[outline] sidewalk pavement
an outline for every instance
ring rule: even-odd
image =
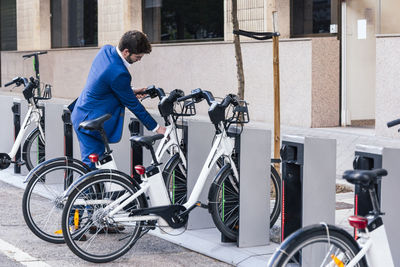
[[[336,180],[337,184],[342,184],[347,183],[340,177],[345,170],[351,169],[356,145],[361,144],[365,145],[400,148],[400,134],[398,139],[379,137],[374,136],[374,129],[364,128],[342,127],[332,128],[306,128],[283,126],[281,128],[281,135],[290,135],[309,136],[333,139],[337,140]],[[206,255],[228,263],[239,266],[265,266],[269,258],[278,245],[272,242],[270,246],[242,249],[238,248],[233,244],[223,244],[219,242],[219,238],[214,237],[219,233],[213,233],[214,229],[210,231],[204,230],[198,231],[187,231],[185,234],[178,237],[172,237],[156,233],[153,234],[169,241],[199,252]],[[338,193],[336,199],[336,224],[346,228],[351,233],[352,229],[347,222],[347,217],[353,213],[353,206],[354,192],[347,192],[345,193]],[[280,229],[277,229],[279,222],[275,225],[275,231]],[[0,179],[2,173],[0,171]]]

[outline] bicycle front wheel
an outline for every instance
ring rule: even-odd
[[[163,171],[163,175],[172,204],[184,204],[187,199],[187,173],[186,169],[183,164],[181,157],[179,157],[179,154],[175,154],[171,159],[171,162],[167,165]]]
[[[346,232],[342,229],[331,225],[316,224],[300,229],[288,237],[275,252],[271,258],[268,264],[269,267],[283,267],[288,266],[292,267],[303,266],[346,266],[357,254],[360,250],[359,246],[353,238]],[[364,257],[354,266],[361,267],[367,266],[367,265]]]
[[[229,168],[224,171],[214,182],[210,190],[209,199],[209,203],[212,217],[215,224],[221,233],[230,239],[234,240],[237,238],[239,226],[239,181],[233,176],[233,171]],[[270,204],[270,227],[272,228],[279,216],[280,212],[280,197],[281,193],[280,188],[281,181],[279,176],[275,169],[271,165],[270,188],[270,193],[268,197]]]
[[[45,161],[45,141],[42,137],[40,133],[39,128],[35,128],[27,137],[23,147],[23,151],[22,156],[24,161],[25,161],[27,169],[30,171],[40,163]]]
[[[135,243],[140,236],[142,229],[142,223],[130,219],[129,215],[132,210],[146,207],[146,201],[142,194],[121,210],[112,216],[108,216],[110,210],[110,204],[121,200],[121,198],[126,199],[134,194],[138,188],[133,185],[130,177],[120,172],[116,171],[107,173],[101,170],[87,174],[84,178],[82,183],[78,184],[68,197],[62,216],[62,231],[66,242],[69,248],[79,257],[87,261],[98,263],[103,263],[111,261],[118,258],[126,253]]]
[[[90,171],[84,164],[72,159],[59,158],[45,162],[28,175],[32,177],[29,181],[25,189],[22,202],[23,215],[27,225],[36,236],[48,242],[55,243],[65,243],[61,231],[61,216],[64,205],[63,194],[70,184],[86,173]]]

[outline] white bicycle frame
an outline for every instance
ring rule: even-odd
[[[157,148],[156,154],[156,158],[158,162],[160,161],[163,156],[168,150],[172,148],[172,149],[176,148],[177,152],[171,150],[171,156],[178,152],[182,160],[185,169],[187,164],[186,162],[186,158],[179,144],[179,140],[181,140],[182,136],[179,131],[176,131],[176,127],[174,123],[172,124],[166,127],[166,131]],[[112,160],[102,165],[99,160],[96,164],[96,169],[113,169],[118,170],[114,159],[111,154]]]
[[[22,140],[26,132],[28,127],[31,123],[35,123],[36,125],[39,129],[40,134],[40,138],[42,139],[43,144],[45,144],[45,139],[44,132],[41,126],[40,121],[42,116],[43,116],[42,112],[33,101],[33,99],[30,99],[29,108],[28,106],[28,111],[24,119],[23,123],[15,141],[12,147],[10,152],[7,154],[11,157],[9,158],[13,158],[16,156],[17,152],[20,147]]]
[[[356,266],[359,261],[365,256],[369,267],[377,266],[394,267],[394,265],[388,241],[384,225],[383,224],[370,233],[367,228],[365,233],[359,233],[360,238],[357,241],[361,248],[359,252],[345,267],[352,267]]]
[[[150,197],[150,207],[163,206],[171,205],[171,203],[161,172],[158,173],[150,177],[143,176],[142,179],[141,188],[131,196],[127,193],[113,201],[109,200],[104,203],[104,200],[100,200],[102,204],[110,203],[104,208],[104,212],[108,213],[107,217],[112,219],[113,222],[131,222],[153,220],[159,220],[159,226],[167,226],[163,219],[159,215],[129,216],[129,214],[116,214],[121,210],[139,196],[144,193]],[[226,131],[222,130],[221,134],[217,134],[212,147],[202,169],[191,194],[187,202],[182,205],[187,209],[195,205],[198,200],[207,178],[218,159],[222,156],[228,158],[231,164],[234,175],[238,180],[238,174],[236,166],[231,156],[234,148],[234,139],[227,136]],[[94,205],[99,203],[95,200],[82,200],[77,201],[75,205]],[[221,129],[224,129],[222,125]]]
[[[166,131],[163,138],[161,140],[159,144],[155,153],[157,161],[160,162],[160,161],[166,152],[170,149],[172,150],[170,152],[171,158],[174,154],[179,153],[180,158],[182,159],[182,163],[186,170],[187,166],[186,158],[181,148],[180,147],[180,140],[182,140],[182,131],[179,131],[176,127],[175,123],[171,123],[170,125],[166,126]],[[170,121],[172,121],[172,116],[169,117]]]

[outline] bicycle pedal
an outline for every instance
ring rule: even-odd
[[[9,161],[13,164],[16,164],[18,166],[22,166],[26,164],[26,162],[22,160],[18,160],[20,161]]]

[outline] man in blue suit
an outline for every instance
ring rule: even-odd
[[[103,124],[108,139],[110,143],[117,143],[121,138],[125,111],[125,107],[132,111],[148,130],[162,134],[165,134],[165,128],[157,124],[156,122],[137,99],[136,94],[140,95],[146,88],[136,89],[131,89],[131,76],[128,69],[134,62],[140,61],[143,56],[151,52],[151,46],[145,34],[139,31],[128,31],[122,37],[117,48],[110,45],[103,46],[96,56],[91,67],[86,84],[73,109],[71,117],[74,129],[77,134],[80,146],[82,160],[92,168],[94,168],[94,164],[90,162],[88,156],[94,152],[100,156],[105,152],[105,147],[99,133],[79,128],[79,124],[84,121],[94,119],[108,113],[113,116]]]

